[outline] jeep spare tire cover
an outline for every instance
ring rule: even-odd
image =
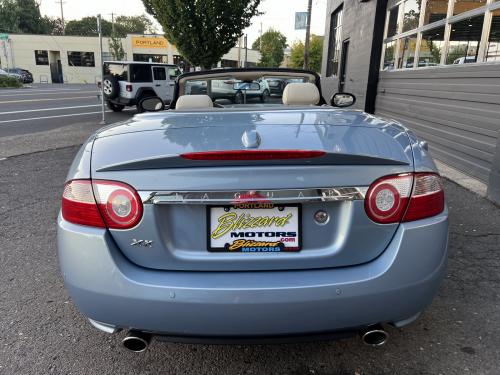
[[[111,75],[107,75],[103,77],[103,88],[104,96],[109,99],[113,99],[116,98],[119,94],[120,89],[119,88],[119,83],[117,79],[113,76]]]

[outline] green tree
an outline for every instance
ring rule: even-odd
[[[322,56],[323,48],[323,36],[312,35],[310,42],[310,57],[309,68],[314,71],[319,72],[321,71]],[[303,68],[304,62],[304,43],[301,41],[297,41],[292,44],[291,49],[290,63],[292,68]]]
[[[79,20],[72,20],[67,22],[65,29],[66,35],[87,36],[94,36],[98,35],[97,18],[98,17],[93,16],[85,17]],[[111,36],[112,29],[112,25],[109,21],[102,19],[102,30],[103,36]]]
[[[118,36],[125,37],[127,33],[135,34],[154,34],[156,31],[154,26],[151,20],[145,15],[141,15],[139,16],[119,16],[115,18],[115,31]]]
[[[34,0],[18,0],[16,1],[19,14],[19,21],[18,23],[20,31],[24,33],[40,34],[44,34],[49,31],[45,28],[46,25],[43,21],[40,11],[39,4]]]
[[[0,32],[15,33],[21,32],[19,25],[19,14],[17,4],[15,0],[0,0]]]
[[[180,53],[190,62],[205,69],[211,68],[235,45],[243,30],[250,25],[251,18],[260,14],[258,7],[262,0],[143,0],[147,12],[155,17],[162,27],[168,40],[175,44]]]
[[[112,33],[112,34],[109,40],[109,45],[110,51],[115,61],[119,61],[123,60],[125,56],[125,52],[121,41],[121,38],[117,36],[118,35]]]
[[[259,65],[263,67],[279,67],[283,60],[284,54],[284,50],[287,46],[287,39],[282,33],[271,28],[267,31],[252,44],[252,49],[257,50],[261,53],[261,57]]]
[[[59,35],[63,35],[63,27],[62,20],[59,18],[53,18],[45,16],[44,16],[41,21],[44,25],[43,24],[43,29],[45,30],[44,34]]]
[[[50,33],[52,30],[48,17],[42,17],[40,12],[39,5],[35,0],[0,0],[0,32],[17,33],[46,34]]]
[[[114,26],[115,30],[115,37],[124,37],[128,34],[137,34],[154,33],[155,30],[151,20],[145,15],[141,15],[139,16],[120,16],[116,17]],[[91,17],[85,17],[79,20],[72,20],[66,23],[66,35],[93,36],[98,35],[97,22],[97,18],[93,16]],[[113,30],[113,23],[102,18],[102,32],[104,37],[111,37]]]

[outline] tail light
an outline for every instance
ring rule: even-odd
[[[90,180],[74,180],[67,183],[64,188],[61,205],[61,212],[64,219],[72,223],[77,224],[103,228],[105,227],[105,225],[95,201]]]
[[[180,154],[180,157],[190,160],[198,160],[211,161],[218,160],[222,161],[229,160],[272,160],[295,159],[304,159],[320,157],[327,154],[323,151],[307,150],[229,150],[225,151],[219,151],[197,152]]]
[[[126,86],[126,91],[128,92],[132,92],[132,85],[128,84]]]
[[[440,213],[444,210],[445,203],[443,185],[439,175],[431,173],[416,173],[411,199],[407,210],[403,219],[404,222],[412,221],[434,216]]]
[[[444,210],[444,193],[440,177],[439,175],[432,173],[411,173],[400,175],[383,177],[372,184],[368,190],[365,200],[365,210],[368,216],[375,222],[384,224],[413,221],[437,215]]]
[[[62,201],[62,215],[65,220],[77,224],[103,228],[120,229],[128,229],[137,225],[142,217],[143,207],[140,198],[135,190],[130,186],[120,182],[100,180],[74,180],[67,183],[64,190]]]

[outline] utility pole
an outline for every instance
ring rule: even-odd
[[[55,3],[60,5],[61,18],[62,28],[62,34],[65,35],[65,23],[64,19],[63,4],[65,4],[66,3],[62,1],[64,0],[60,0],[56,1],[57,2]]]
[[[104,78],[103,63],[103,52],[102,29],[102,23],[101,14],[97,14],[97,24],[99,36],[100,52],[100,67],[101,89],[101,101],[102,119],[100,123],[100,125],[104,125],[106,124],[105,115],[105,110],[104,87],[104,81],[103,76]]]
[[[263,51],[262,50],[262,42],[263,28],[263,24],[261,21],[260,26],[260,37],[259,42],[260,40],[259,52]]]
[[[115,29],[114,16],[115,14],[113,12],[109,15],[111,15],[112,23],[112,34],[114,35],[115,33]]]
[[[241,52],[242,42],[242,38],[240,35],[240,38],[238,40],[238,62],[237,67],[240,68],[241,68]]]
[[[247,34],[245,34],[244,39],[245,56],[244,63],[244,67],[247,68],[248,62],[248,47],[247,42],[248,44],[248,38]]]
[[[310,36],[311,17],[312,9],[312,0],[308,0],[307,20],[306,31],[306,36],[304,50],[304,69],[309,69],[309,56]]]

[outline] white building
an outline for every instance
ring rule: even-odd
[[[101,64],[99,49],[99,38],[95,37],[16,34],[10,34],[0,41],[0,67],[5,68],[15,67],[29,70],[33,74],[34,82],[61,83],[95,83],[100,75],[99,68]],[[164,63],[175,64],[186,70],[192,69],[179,53],[174,45],[170,43],[161,35],[129,35],[121,40],[125,55],[125,60],[163,62]],[[221,59],[218,65],[220,67],[234,67],[243,66],[245,57],[245,50],[235,47]],[[248,66],[253,66],[260,60],[260,52],[253,50],[247,50]],[[105,37],[103,41],[103,60],[113,60],[109,45],[109,38]]]

